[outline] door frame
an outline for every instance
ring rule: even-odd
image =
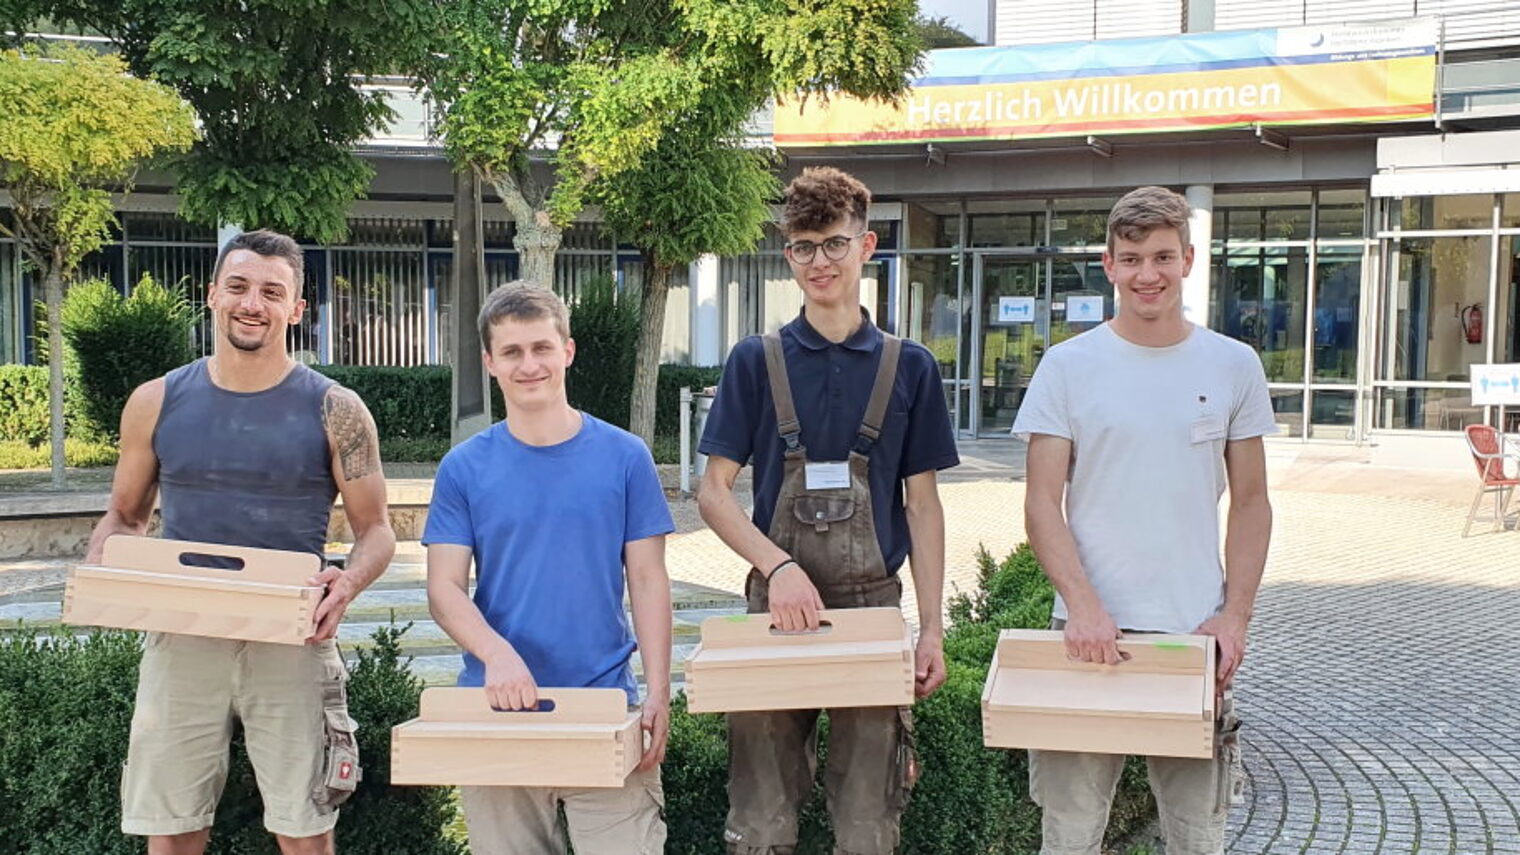
[[[984,359],[984,329],[986,325],[983,309],[985,266],[988,260],[1043,262],[1036,299],[1037,311],[1044,315],[1035,319],[1036,328],[1051,329],[1053,308],[1054,266],[1061,259],[1091,259],[1093,252],[1063,248],[1039,247],[973,249],[966,252],[972,257],[970,289],[970,364],[963,367],[960,375],[961,383],[966,389],[970,411],[968,428],[957,432],[965,438],[983,438],[981,394]],[[1003,434],[993,433],[985,436],[996,437]]]

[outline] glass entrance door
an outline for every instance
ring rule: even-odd
[[[1099,255],[982,254],[975,259],[973,282],[975,312],[967,319],[971,326],[966,337],[976,345],[963,375],[972,380],[972,429],[977,435],[996,436],[1008,434],[1033,374],[1048,347],[1093,328],[1112,317],[1114,308],[1112,287],[1103,272]]]
[[[972,339],[977,346],[967,374],[972,379],[975,429],[978,434],[995,435],[1008,433],[1031,377],[1045,349],[1049,319],[1048,286],[1044,260],[1029,257],[978,256],[975,268],[976,311]]]

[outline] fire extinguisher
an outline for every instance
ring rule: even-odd
[[[1484,317],[1482,307],[1477,304],[1471,304],[1461,309],[1460,316],[1465,341],[1469,344],[1478,344],[1482,342],[1484,327]]]

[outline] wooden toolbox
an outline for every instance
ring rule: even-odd
[[[306,583],[321,570],[321,559],[315,554],[118,535],[106,539],[101,565],[79,565],[70,572],[64,597],[62,619],[65,624],[162,632],[238,640],[302,645],[314,632],[313,615],[324,589]],[[194,565],[201,563],[241,565],[238,570]]]
[[[913,705],[914,699],[914,656],[910,631],[897,608],[820,610],[821,629],[815,632],[785,633],[773,629],[769,613],[708,618],[701,625],[701,642],[685,664],[688,709],[695,713]]]
[[[1215,642],[1211,637],[1190,635],[1143,635],[1121,640],[1118,648],[1130,658],[1117,667],[1070,660],[1067,655],[1062,631],[1005,630],[1001,634],[982,697],[984,743],[990,747],[1203,758],[1214,755],[1215,701]]]
[[[643,756],[643,738],[639,711],[629,711],[627,694],[621,689],[539,689],[540,711],[499,711],[492,708],[483,688],[425,688],[418,717],[392,728],[391,783],[401,785],[531,786],[536,787],[621,787]]]

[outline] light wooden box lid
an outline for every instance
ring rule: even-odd
[[[463,687],[430,687],[423,690],[418,717],[396,727],[408,737],[442,738],[606,740],[640,717],[640,712],[628,708],[628,696],[621,688],[541,688],[538,692],[541,706],[546,701],[552,702],[553,709],[532,711],[506,711],[492,708],[484,689]]]
[[[1214,641],[1211,637],[1190,635],[1144,635],[1123,639],[1118,648],[1130,658],[1120,665],[1112,666],[1069,660],[1061,631],[1015,629],[1002,631],[983,696],[984,705],[990,712],[1019,712],[1070,715],[1115,716],[1193,721],[1213,721],[1215,690]]]
[[[911,656],[911,637],[900,610],[893,608],[820,610],[821,629],[815,632],[785,633],[774,629],[767,613],[706,618],[701,625],[701,641],[686,663],[688,671],[841,663],[901,662],[905,654]]]
[[[227,586],[273,596],[303,597],[322,590],[307,582],[322,569],[321,558],[316,554],[124,535],[113,535],[105,541],[100,565],[82,564],[75,568],[75,577],[134,578],[178,587],[226,590]],[[191,555],[235,559],[242,562],[242,569],[223,569],[184,563]]]

